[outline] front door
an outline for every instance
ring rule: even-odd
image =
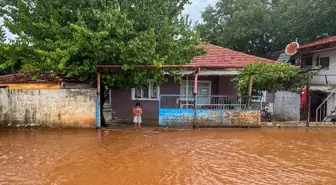
[[[197,104],[206,105],[210,104],[211,86],[211,81],[198,81],[197,90]],[[194,88],[194,81],[189,81],[189,83],[186,83],[186,81],[184,81],[181,83],[180,90],[180,95],[184,95],[182,96],[188,95],[189,99],[190,98],[193,96]]]
[[[197,100],[197,104],[206,105],[210,104],[211,87],[209,86],[211,86],[209,81],[202,81],[198,83],[197,92],[198,95]]]

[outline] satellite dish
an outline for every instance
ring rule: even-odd
[[[299,48],[299,44],[296,42],[292,42],[290,43],[286,46],[285,51],[286,54],[291,56],[297,53],[297,49]]]

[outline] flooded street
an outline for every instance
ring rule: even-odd
[[[328,129],[267,129],[245,130],[213,129],[190,131],[114,131],[80,130],[27,130],[23,131],[3,129],[0,133],[0,184],[33,184],[50,184],[59,185],[68,184],[75,185],[91,184],[142,185],[164,185],[239,184],[336,184],[336,130]]]

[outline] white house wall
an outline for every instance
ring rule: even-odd
[[[313,68],[317,68],[316,62],[317,57],[321,58],[325,57],[329,57],[329,66],[331,66],[329,70],[323,70],[318,73],[321,75],[327,75],[327,80],[330,86],[331,85],[336,85],[336,49],[335,49],[331,51],[321,52],[319,52],[313,55]],[[325,76],[314,76],[311,82],[312,85],[327,85]]]

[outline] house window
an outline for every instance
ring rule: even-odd
[[[192,81],[188,81],[188,85],[187,86],[187,81],[182,81],[180,88],[180,95],[187,96],[187,95],[192,96],[194,91],[194,82]]]
[[[211,81],[198,81],[197,88],[197,93],[198,97],[197,98],[197,104],[204,104],[202,105],[210,104],[211,86]],[[188,104],[193,103],[190,101],[193,101],[193,97],[192,96],[194,92],[194,81],[188,81],[188,85],[187,86],[187,81],[182,81],[180,88],[180,96],[181,94],[180,100],[181,100],[183,104]]]
[[[209,81],[198,81],[197,88],[197,94],[200,95],[211,95],[211,82]],[[194,81],[188,81],[188,85],[187,86],[187,81],[182,81],[180,88],[180,95],[185,95],[183,96],[189,95],[189,96],[193,95],[194,91]]]
[[[320,58],[320,62],[319,60],[321,68],[324,69],[328,69],[329,67],[329,57],[324,57]]]
[[[313,62],[313,56],[305,56],[304,59],[304,65],[307,66],[312,66]]]
[[[158,100],[159,94],[159,88],[157,84],[154,80],[150,80],[149,83],[149,85],[145,88],[142,89],[138,88],[133,88],[132,91],[132,100]]]

